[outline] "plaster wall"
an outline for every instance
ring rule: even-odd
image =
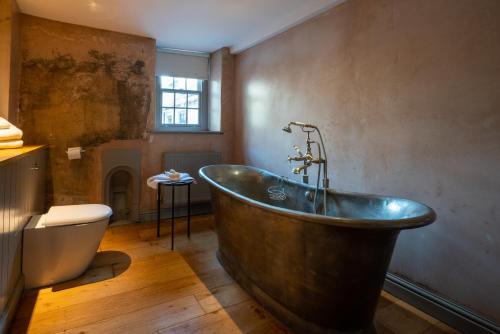
[[[0,116],[10,120],[10,121],[17,124],[17,113],[19,100],[18,91],[20,72],[19,33],[20,28],[19,19],[19,10],[15,0],[0,0]]]
[[[290,135],[280,130],[288,121],[297,120],[317,124],[325,136],[332,187],[341,190],[402,196],[427,203],[437,211],[438,221],[425,228],[401,232],[390,267],[391,271],[500,323],[500,122],[500,2],[493,0],[436,0],[410,1],[388,0],[351,0],[327,12],[237,55],[235,62],[236,91],[235,142],[234,156],[238,162],[261,167],[279,174],[294,177],[286,160],[293,144],[303,145],[305,138],[298,130]]]
[[[230,138],[234,133],[234,120],[233,116],[234,102],[234,56],[230,53],[230,49],[226,47],[219,50],[213,53],[210,58],[210,70],[209,93],[209,129],[212,131],[224,131]],[[232,150],[232,146],[228,149]]]
[[[9,0],[0,0],[0,116],[8,119],[9,109],[9,94],[10,86],[9,88],[10,74],[11,28],[11,22],[12,15],[11,4]]]

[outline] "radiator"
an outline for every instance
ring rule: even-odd
[[[172,152],[163,154],[162,165],[163,169],[166,170],[174,169],[179,172],[186,172],[196,179],[197,184],[191,184],[191,203],[195,204],[197,203],[210,202],[210,193],[208,183],[200,178],[198,174],[199,169],[204,166],[221,163],[221,154],[218,152],[213,152],[202,151],[198,152]],[[175,205],[185,206],[187,202],[187,187],[176,187],[175,192]],[[164,187],[162,191],[163,195],[162,207],[171,207],[171,189],[168,187]]]

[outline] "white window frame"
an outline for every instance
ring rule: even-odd
[[[156,76],[156,113],[155,120],[156,118],[155,127],[156,131],[167,132],[189,132],[208,131],[208,80],[202,80],[201,87],[201,91],[181,90],[161,88],[161,76]],[[162,101],[162,92],[180,92],[190,94],[199,94],[200,98],[199,113],[198,117],[199,123],[198,125],[188,124],[162,124],[162,117],[163,110]],[[174,116],[174,123],[175,121],[175,114]]]

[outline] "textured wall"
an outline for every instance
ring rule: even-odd
[[[233,90],[234,84],[234,56],[230,54],[230,50],[226,47],[219,50],[213,53],[210,58],[209,104],[209,118],[208,122],[210,131],[220,131],[222,130],[231,136],[234,128],[233,123],[234,94]]]
[[[19,18],[20,14],[15,0],[0,0],[0,116],[10,120],[12,122],[17,123],[17,110],[19,101],[18,90],[20,73],[19,50],[19,27],[20,29]]]
[[[239,54],[236,59],[236,136],[235,156],[240,162],[265,168],[283,175],[292,176],[285,156],[292,154],[291,145],[304,143],[304,136],[297,133],[288,136],[280,130],[289,120],[300,120],[318,124],[324,132],[334,187],[338,189],[407,197],[427,203],[437,211],[438,221],[431,226],[401,233],[389,270],[500,322],[500,164],[500,2],[493,0],[433,0],[411,1],[381,0],[351,0],[326,13]]]
[[[11,1],[7,0],[0,0],[0,117],[8,118],[9,110],[9,83],[10,79],[11,33],[12,14],[11,9]]]
[[[209,86],[208,107],[210,111],[208,117],[208,129],[212,131],[221,131],[221,104],[222,98],[221,94],[222,90],[221,83],[222,74],[221,72],[222,68],[221,63],[223,58],[222,56],[222,52],[227,50],[221,50],[212,54],[210,58],[210,77]]]
[[[123,140],[141,138],[145,131],[151,104],[154,85],[154,66],[155,42],[151,39],[88,28],[23,15],[21,27],[22,71],[20,94],[20,121],[27,143],[48,143],[50,147],[51,187],[49,202],[59,204],[88,202],[96,167],[96,157],[94,148],[103,143],[118,139]],[[81,146],[88,150],[84,160],[69,161],[65,153],[66,149],[73,146]]]

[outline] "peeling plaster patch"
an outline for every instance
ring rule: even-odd
[[[91,180],[95,178],[95,172],[98,158],[94,153],[93,147],[114,140],[140,139],[146,130],[146,124],[151,105],[152,88],[150,74],[145,70],[146,64],[144,60],[127,57],[121,57],[114,53],[107,53],[91,49],[86,60],[78,61],[70,54],[56,54],[51,58],[30,57],[26,50],[23,56],[20,95],[20,122],[27,143],[48,143],[50,148],[49,193],[48,204],[69,204],[86,203],[88,199]],[[82,159],[69,161],[65,152],[67,147],[82,146],[87,150]]]
[[[77,62],[70,54],[57,55],[50,59],[40,58],[29,58],[26,53],[22,64],[23,74],[21,89],[21,122],[29,134],[30,127],[36,127],[35,133],[43,132],[63,115],[65,119],[75,131],[68,133],[65,139],[76,142],[83,146],[95,146],[114,139],[139,139],[146,128],[146,123],[151,103],[151,89],[148,76],[144,72],[145,61],[121,58],[112,53],[102,53],[96,50],[89,50],[89,61]],[[58,136],[56,131],[56,139],[59,140]]]

